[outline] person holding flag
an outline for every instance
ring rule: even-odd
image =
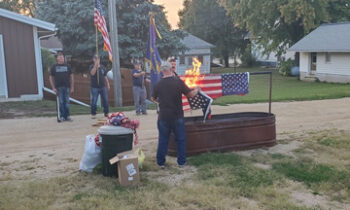
[[[158,51],[156,44],[157,36],[159,39],[163,39],[156,27],[155,18],[154,14],[150,12],[150,21],[149,36],[145,62],[147,66],[150,71],[151,89],[152,92],[154,86],[160,79],[160,74],[161,58]]]

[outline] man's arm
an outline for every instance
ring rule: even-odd
[[[54,77],[50,75],[49,78],[50,84],[53,91],[57,94],[57,89],[55,87]]]
[[[108,91],[109,89],[110,91],[110,86],[109,81],[107,76],[105,76],[104,79],[105,79],[105,83]]]
[[[72,94],[74,91],[74,76],[71,72],[70,77],[70,93]]]
[[[91,76],[94,76],[95,75],[97,71],[100,66],[100,60],[98,57],[94,63],[93,67],[90,71]]]
[[[145,72],[143,71],[139,73],[133,73],[133,75],[132,76],[136,78],[138,78],[145,75]]]
[[[199,91],[199,87],[198,87],[194,89],[189,92],[186,96],[190,98],[191,98],[195,97],[198,93]]]

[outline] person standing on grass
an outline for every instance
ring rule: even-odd
[[[145,82],[149,82],[149,79],[146,78],[146,75],[144,71],[142,71],[140,62],[135,60],[134,64],[134,68],[131,73],[132,74],[133,88],[134,103],[135,107],[136,115],[140,115],[141,113],[145,115],[147,115],[147,107],[146,100],[147,94],[145,84]]]
[[[105,118],[106,117],[108,117],[109,110],[108,99],[108,91],[110,90],[110,86],[109,81],[107,77],[107,73],[106,68],[102,65],[100,63],[100,59],[97,55],[93,55],[93,64],[91,65],[89,69],[91,78],[91,113],[92,119],[96,119],[96,113],[98,96],[100,95],[101,97],[103,108]]]
[[[60,111],[59,117],[60,115],[58,122],[67,121],[73,121],[71,120],[69,107],[70,109],[69,100],[70,96],[74,91],[74,77],[72,73],[71,68],[66,64],[65,63],[65,58],[63,52],[59,51],[56,56],[57,64],[53,65],[51,69],[51,73],[49,78],[51,86],[53,90],[57,95],[59,100],[59,113]]]
[[[156,156],[157,160],[157,164],[162,168],[164,168],[166,159],[170,134],[172,131],[174,134],[177,147],[177,162],[180,167],[186,163],[186,142],[184,120],[184,116],[182,104],[182,93],[188,97],[193,98],[198,94],[199,88],[192,90],[186,86],[184,82],[176,77],[171,70],[172,66],[169,62],[163,62],[160,69],[163,74],[163,77],[154,87],[151,99],[159,103],[159,108],[160,108],[157,125],[159,134],[157,154]]]

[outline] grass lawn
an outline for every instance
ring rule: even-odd
[[[120,186],[116,179],[103,177],[97,172],[90,174],[76,172],[63,177],[33,181],[19,181],[8,179],[0,174],[0,209],[128,209],[156,210],[161,209],[287,209],[295,210],[312,209],[347,209],[350,201],[350,156],[348,150],[350,146],[350,134],[336,130],[326,130],[320,132],[303,134],[287,141],[298,141],[300,146],[282,154],[290,145],[281,143],[277,146],[284,149],[275,149],[274,152],[262,149],[251,152],[221,153],[209,153],[189,158],[189,166],[179,169],[172,161],[165,170],[158,169],[152,157],[148,157],[141,172],[141,182],[139,186],[125,188]],[[8,164],[0,162],[0,169]]]
[[[297,101],[308,100],[331,99],[346,97],[350,97],[350,84],[335,84],[319,82],[305,82],[301,81],[296,77],[284,77],[278,74],[278,70],[257,67],[253,68],[237,68],[237,72],[273,71],[273,84],[272,101]],[[269,81],[269,75],[252,75],[250,78],[249,94],[245,96],[227,96],[219,98],[214,101],[214,104],[221,105],[240,103],[252,103],[268,101]],[[215,68],[211,70],[214,73],[227,73],[234,72],[234,68]]]

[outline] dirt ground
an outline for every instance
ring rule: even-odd
[[[72,173],[78,170],[80,159],[83,153],[86,134],[97,134],[97,128],[91,126],[97,121],[90,119],[90,116],[73,116],[73,122],[57,123],[55,117],[0,120],[0,128],[1,132],[0,141],[0,158],[1,162],[0,169],[0,177],[7,177],[7,180],[21,180],[44,179]],[[350,131],[350,98],[343,99],[315,101],[273,103],[272,110],[277,119],[277,131],[279,140],[283,139],[285,135],[313,130],[321,130],[333,128]],[[157,138],[156,119],[157,117],[155,111],[149,111],[149,115],[145,116],[137,116],[132,112],[125,113],[132,119],[139,119],[141,126],[138,131],[140,139],[140,145],[145,150],[147,158],[154,159]],[[268,111],[268,105],[264,103],[262,104],[242,104],[226,106],[213,106],[213,114],[238,112],[245,111]],[[195,115],[200,112],[186,113],[186,115]]]

